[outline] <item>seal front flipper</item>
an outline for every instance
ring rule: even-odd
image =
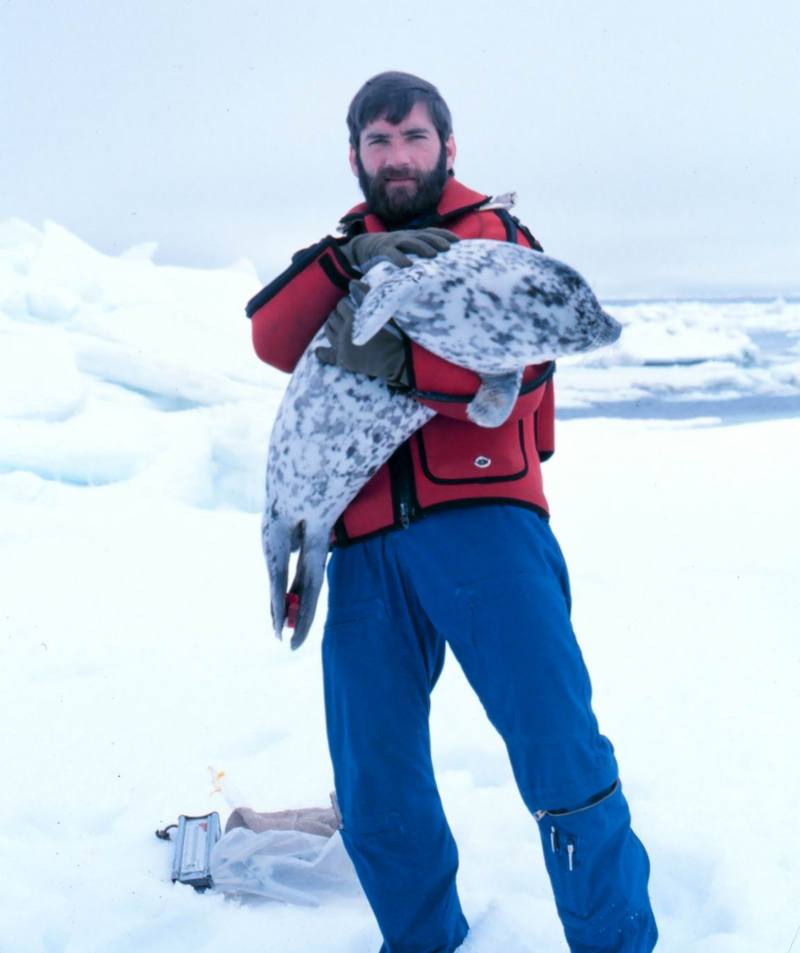
[[[483,375],[481,379],[482,383],[474,398],[467,406],[467,415],[471,421],[481,426],[492,428],[499,426],[507,420],[512,411],[518,397],[523,375],[523,369],[498,375]]]

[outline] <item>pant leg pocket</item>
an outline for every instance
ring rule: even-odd
[[[376,597],[367,599],[333,602],[329,603],[326,618],[325,629],[343,625],[357,625],[370,622],[377,619],[382,620],[386,618],[388,614],[382,599]]]
[[[398,860],[405,858],[408,852],[407,836],[401,816],[398,812],[382,812],[370,814],[351,814],[343,818],[343,824],[340,832],[348,852],[363,880],[369,870],[395,866]]]
[[[628,950],[647,953],[654,943],[654,923],[647,893],[649,866],[646,853],[630,827],[630,814],[619,783],[606,792],[575,810],[537,813],[545,860],[559,912],[571,950]]]
[[[582,839],[569,825],[546,816],[540,823],[540,829],[546,866],[562,921],[564,917],[582,919],[588,916],[590,912],[589,896],[585,884],[585,859],[582,855]]]
[[[399,812],[383,812],[371,814],[355,814],[343,819],[342,828],[347,834],[357,838],[377,836],[390,839],[399,838],[406,832]]]

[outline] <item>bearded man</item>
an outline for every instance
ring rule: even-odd
[[[537,822],[557,906],[571,953],[650,953],[658,937],[647,891],[649,859],[631,827],[612,745],[599,731],[591,706],[591,684],[570,623],[570,592],[566,567],[550,525],[539,464],[553,452],[553,363],[527,367],[514,412],[503,425],[488,430],[469,422],[465,409],[480,385],[477,376],[429,353],[388,328],[360,348],[351,342],[353,307],[347,289],[378,256],[405,267],[414,255],[432,257],[459,240],[489,238],[542,249],[531,233],[511,214],[509,197],[494,199],[459,184],[453,173],[456,149],[449,109],[434,85],[409,74],[389,71],[366,82],[349,108],[350,163],[366,199],[339,222],[344,237],[329,237],[294,256],[291,267],[248,303],[255,351],[266,362],[289,373],[323,323],[330,346],[317,348],[319,360],[385,380],[436,410],[438,414],[402,445],[353,500],[336,524],[328,568],[329,604],[322,647],[327,728],[344,841],[383,935],[382,953],[451,953],[469,931],[456,891],[457,851],[435,784],[429,737],[430,695],[442,669],[448,643],[506,746],[520,794]]]

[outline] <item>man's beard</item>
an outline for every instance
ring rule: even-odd
[[[408,222],[425,213],[433,211],[438,204],[448,177],[446,153],[442,146],[435,168],[426,174],[408,167],[386,167],[374,176],[369,176],[363,166],[360,155],[356,155],[359,182],[370,212],[376,215],[389,227],[394,227]],[[399,186],[387,189],[387,182],[399,178],[411,178],[416,182],[416,188],[412,190]]]

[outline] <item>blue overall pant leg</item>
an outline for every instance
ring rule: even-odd
[[[467,928],[456,891],[457,851],[445,818],[433,776],[428,728],[430,693],[440,672],[448,642],[506,746],[521,795],[538,822],[557,906],[572,953],[651,953],[657,935],[647,895],[648,861],[643,847],[632,832],[611,743],[600,734],[592,709],[589,678],[569,620],[570,600],[566,566],[547,522],[533,511],[497,504],[441,511],[407,528],[335,550],[329,565],[330,604],[323,645],[327,726],[345,843],[384,936],[383,953],[450,953],[463,941]]]
[[[342,837],[385,939],[382,953],[451,953],[465,938],[468,929],[456,892],[457,848],[445,818],[433,775],[429,735],[430,694],[444,662],[445,643],[425,621],[410,592],[406,594],[388,535],[334,553],[329,566],[330,602],[323,643],[326,715],[337,797],[343,821]]]

